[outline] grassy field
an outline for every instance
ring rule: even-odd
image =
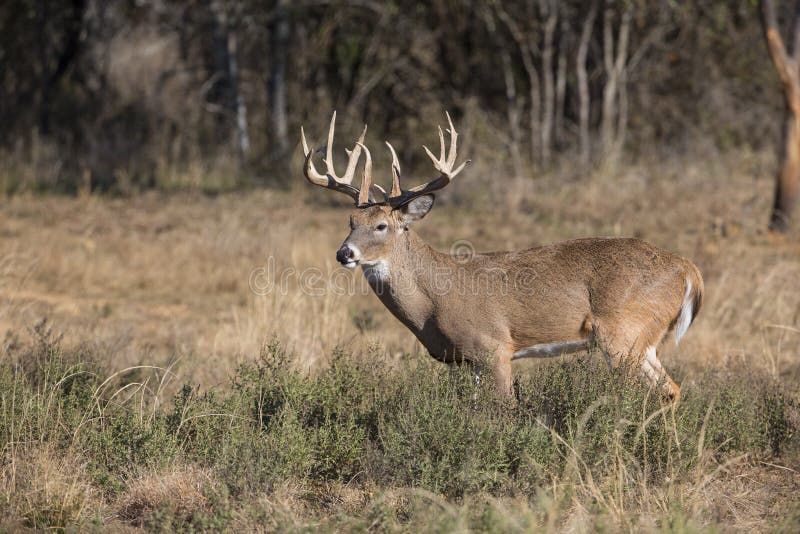
[[[692,258],[704,273],[707,297],[697,320],[680,346],[666,344],[663,361],[685,392],[678,407],[662,406],[654,392],[607,369],[600,358],[574,357],[541,364],[519,363],[519,403],[512,407],[435,362],[367,290],[360,272],[340,274],[333,255],[348,231],[345,206],[328,204],[332,195],[298,185],[296,193],[257,191],[216,196],[147,194],[126,199],[19,197],[3,200],[0,212],[0,328],[6,333],[0,354],[0,530],[60,528],[75,531],[263,530],[614,531],[797,531],[800,526],[800,412],[800,244],[796,233],[782,239],[763,233],[771,195],[773,159],[760,154],[744,153],[699,161],[653,161],[584,176],[550,175],[535,179],[507,179],[477,165],[458,180],[416,230],[440,250],[467,239],[479,250],[511,249],[586,235],[634,235]],[[341,294],[306,273],[319,268],[322,280],[347,280],[354,294]]]

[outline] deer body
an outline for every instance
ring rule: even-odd
[[[498,391],[512,394],[511,360],[520,358],[556,356],[598,345],[612,367],[631,360],[652,384],[662,383],[668,396],[675,397],[680,390],[664,370],[657,356],[656,349],[671,328],[676,327],[676,342],[683,335],[697,313],[702,300],[703,282],[699,271],[691,261],[636,239],[610,238],[578,239],[519,251],[451,256],[434,250],[409,228],[409,224],[425,216],[435,203],[431,191],[445,186],[465,165],[453,170],[457,135],[450,122],[451,146],[447,155],[441,130],[441,156],[438,160],[428,152],[441,174],[440,178],[406,192],[399,188],[400,168],[393,150],[393,185],[391,195],[371,184],[371,157],[363,142],[363,135],[351,153],[346,176],[337,178],[327,152],[328,175],[316,173],[303,135],[307,176],[312,182],[352,195],[358,203],[350,218],[351,231],[337,253],[337,259],[349,269],[360,265],[370,286],[390,312],[412,332],[434,358],[452,364],[468,363],[492,369]],[[349,185],[361,148],[367,153],[363,180],[359,191]],[[384,194],[385,202],[374,201],[375,192]],[[333,120],[328,141],[332,144]]]

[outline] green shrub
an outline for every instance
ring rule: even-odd
[[[476,387],[468,370],[452,370],[424,358],[399,368],[387,365],[379,353],[356,357],[336,350],[329,369],[309,376],[292,370],[289,356],[276,344],[269,345],[258,359],[241,365],[228,386],[204,392],[186,385],[167,401],[137,385],[146,379],[147,370],[110,376],[84,351],[65,353],[56,340],[40,343],[23,366],[13,356],[0,361],[0,444],[9,452],[13,443],[39,444],[70,453],[87,464],[93,485],[110,500],[125,492],[133,472],[163,472],[175,464],[196,466],[212,474],[220,486],[208,499],[211,508],[192,512],[190,523],[198,530],[222,528],[230,522],[233,502],[276,489],[291,480],[312,494],[327,483],[382,488],[409,488],[459,502],[473,495],[536,495],[553,481],[621,476],[656,486],[667,480],[693,480],[711,457],[717,463],[743,454],[765,458],[781,454],[795,442],[796,403],[779,382],[763,376],[708,371],[687,384],[678,406],[664,405],[656,393],[595,358],[545,364],[518,379],[516,404],[495,396],[488,379]],[[181,529],[178,512],[166,506],[151,509],[137,522],[152,529]],[[363,516],[388,513],[402,521],[402,510],[375,504]],[[497,507],[476,511],[475,524],[492,523]],[[14,496],[8,493],[0,506],[12,515]]]

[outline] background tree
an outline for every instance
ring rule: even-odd
[[[331,109],[339,109],[344,130],[369,121],[371,136],[392,138],[406,170],[421,162],[417,146],[433,120],[447,108],[463,126],[464,142],[498,172],[533,179],[540,173],[561,171],[577,178],[599,163],[623,164],[642,156],[670,157],[684,153],[766,148],[778,132],[780,101],[760,97],[776,87],[773,67],[764,61],[763,32],[752,0],[673,2],[669,0],[432,0],[295,0],[146,0],[138,2],[11,0],[0,4],[0,157],[6,166],[31,172],[11,172],[3,190],[51,190],[74,192],[88,183],[95,190],[123,193],[143,188],[227,187],[292,183],[298,126],[322,121]],[[782,224],[793,202],[790,180],[776,193],[775,228]],[[777,55],[781,72],[796,70],[794,36],[785,56]],[[786,121],[785,138],[795,135]]]
[[[800,69],[798,65],[798,54],[800,54],[800,0],[795,1],[792,16],[790,20],[789,47],[787,48],[781,35],[773,0],[761,0],[760,5],[761,19],[770,55],[780,77],[785,103],[785,114],[780,157],[780,170],[778,174],[772,213],[770,219],[770,229],[780,232],[785,232],[789,229],[794,208],[797,201],[798,177],[800,173]]]
[[[270,55],[269,76],[267,88],[267,95],[270,112],[270,133],[274,146],[273,153],[280,158],[284,156],[289,146],[286,85],[286,71],[288,59],[290,34],[289,5],[288,0],[279,0],[272,15],[272,19],[269,23],[269,43]]]

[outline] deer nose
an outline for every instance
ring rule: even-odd
[[[345,244],[340,247],[336,254],[336,258],[338,262],[343,264],[348,263],[352,261],[354,256],[354,252],[349,246]]]

